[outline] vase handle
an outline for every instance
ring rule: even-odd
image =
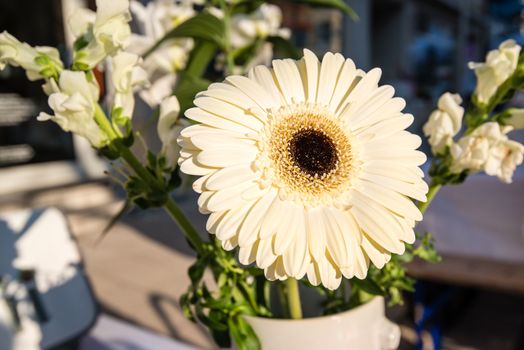
[[[386,318],[384,318],[380,323],[378,327],[378,336],[380,344],[380,350],[393,350],[398,349],[400,342],[401,336],[400,327]]]

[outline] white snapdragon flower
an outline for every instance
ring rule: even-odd
[[[462,102],[460,95],[447,92],[438,99],[438,109],[432,112],[427,123],[423,127],[424,134],[428,137],[428,141],[431,146],[433,154],[437,154],[443,152],[447,146],[451,146],[454,137],[460,130],[464,113],[464,108],[460,105]]]
[[[486,57],[486,62],[480,63],[469,62],[469,68],[474,69],[477,77],[477,86],[475,94],[479,102],[485,104],[493,97],[500,85],[512,75],[516,69],[521,48],[515,41],[510,39],[501,43],[498,49],[493,50],[488,53]]]
[[[108,143],[108,138],[100,129],[94,118],[95,110],[99,94],[99,88],[95,81],[88,81],[84,72],[75,72],[66,70],[61,73],[58,84],[50,82],[43,89],[50,94],[48,102],[55,114],[51,115],[41,112],[37,119],[41,121],[50,120],[54,121],[65,131],[69,131],[84,137],[95,147],[101,147]]]
[[[488,122],[480,126],[469,135],[465,136],[456,144],[452,146],[451,151],[454,161],[450,171],[455,172],[460,172],[464,170],[477,171],[484,170],[489,176],[496,176],[504,182],[509,183],[512,181],[512,176],[517,166],[523,162],[524,146],[518,142],[509,139],[506,134],[514,129],[509,126],[501,127],[497,122]]]
[[[189,124],[179,119],[180,107],[179,102],[175,96],[170,96],[162,101],[160,105],[160,111],[159,120],[157,126],[157,132],[162,144],[162,148],[160,154],[165,157],[167,164],[170,168],[174,168],[176,166],[179,156],[180,146],[176,143],[182,129]]]
[[[508,118],[504,120],[504,123],[509,126],[511,126],[515,129],[524,129],[524,109],[512,108],[509,109],[505,111],[509,114]]]
[[[112,79],[115,92],[113,108],[123,108],[123,116],[131,117],[133,113],[135,103],[134,96],[134,91],[137,89],[148,85],[148,81],[147,74],[141,66],[142,60],[138,55],[122,51],[114,56],[111,61],[112,65]]]
[[[63,69],[63,64],[60,59],[58,50],[54,48],[42,46],[33,47],[25,43],[21,42],[9,33],[5,31],[0,34],[0,70],[4,69],[6,65],[19,66],[24,69],[29,80],[33,81],[50,77]]]
[[[80,41],[84,41],[84,47],[75,52],[74,60],[76,65],[83,69],[93,68],[95,66],[108,55],[114,55],[120,50],[124,49],[129,45],[131,33],[130,27],[128,23],[131,19],[129,8],[129,0],[97,0],[97,10],[96,14],[88,9],[81,9],[74,13],[69,20],[69,24],[73,33]]]
[[[150,2],[145,6],[137,1],[131,1],[131,11],[136,21],[140,34],[133,34],[129,51],[142,55],[150,48],[161,39],[171,30],[196,14],[193,5],[197,2],[188,0],[175,3],[168,0],[158,0]],[[193,47],[193,39],[180,38],[166,41],[144,60],[143,66],[151,80],[151,86],[147,89],[143,89],[140,93],[141,98],[150,106],[157,106],[161,101],[172,93],[176,80],[176,73],[186,67],[190,52]]]
[[[279,36],[287,39],[291,35],[289,28],[281,28],[282,18],[282,14],[281,10],[278,6],[269,4],[262,4],[257,10],[250,14],[244,14],[234,15],[231,20],[231,43],[234,48],[241,48],[249,45],[258,38],[264,39],[270,36]]]

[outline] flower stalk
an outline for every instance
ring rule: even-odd
[[[104,112],[98,103],[95,108],[95,120],[111,141],[111,146],[115,148],[118,153],[140,178],[147,183],[151,190],[159,190],[162,186],[156,177],[148,171],[129,148],[119,142],[120,137],[116,133]],[[190,243],[198,253],[203,253],[203,242],[196,230],[172,198],[168,197],[166,202],[163,207],[178,225]]]
[[[286,280],[287,291],[288,305],[290,317],[293,319],[302,319],[302,313],[300,296],[298,283],[297,279],[291,277]]]

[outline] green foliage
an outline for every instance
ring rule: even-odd
[[[332,8],[340,10],[349,16],[354,20],[358,20],[358,16],[355,11],[348,6],[344,0],[288,0],[295,3],[301,3],[309,5],[315,7]]]
[[[321,294],[325,296],[324,309],[324,314],[333,314],[354,308],[367,302],[375,296],[385,296],[388,300],[390,306],[403,303],[403,292],[413,292],[415,280],[408,276],[407,271],[406,264],[411,262],[416,258],[432,263],[437,263],[441,259],[435,249],[431,235],[426,233],[419,237],[415,245],[406,245],[406,252],[402,255],[392,255],[391,260],[381,269],[371,266],[365,279],[361,280],[354,278],[348,281],[343,281],[342,287],[335,291],[330,291],[322,287],[317,287]]]
[[[289,40],[281,37],[275,36],[268,36],[267,41],[273,44],[274,49],[279,56],[295,59],[299,59],[302,55],[301,51]]]
[[[204,244],[203,253],[198,255],[194,264],[189,268],[188,272],[191,282],[189,289],[180,299],[180,304],[185,315],[194,322],[199,321],[208,327],[215,341],[222,347],[230,347],[233,340],[238,349],[253,350],[260,349],[260,345],[254,332],[241,315],[271,316],[268,306],[268,301],[263,293],[264,285],[268,283],[264,278],[256,278],[263,275],[263,270],[252,268],[243,268],[239,266],[235,258],[234,253],[226,251],[222,248],[217,240],[211,238],[211,242]],[[217,291],[210,291],[206,283],[203,279],[204,273],[210,270],[217,284]]]
[[[433,185],[453,185],[460,184],[464,182],[468,175],[468,171],[463,171],[460,173],[453,173],[449,170],[453,162],[449,147],[446,147],[445,151],[441,154],[438,154],[433,160],[430,167],[429,172],[431,179]]]
[[[146,57],[163,44],[166,40],[177,38],[189,38],[198,39],[211,42],[222,48],[225,47],[224,39],[225,31],[224,22],[211,14],[207,12],[202,12],[197,15],[180,24],[169,32],[149,50],[143,57]]]

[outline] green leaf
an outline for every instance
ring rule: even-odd
[[[148,56],[165,42],[170,39],[179,38],[190,38],[208,41],[214,43],[220,47],[224,47],[225,27],[223,21],[207,12],[202,12],[197,15],[180,24],[169,32],[144,54],[144,58]]]
[[[277,36],[269,36],[266,40],[273,44],[274,50],[282,56],[295,59],[300,59],[302,55],[300,51],[290,40]]]
[[[291,0],[291,2],[297,3],[301,3],[306,4],[313,7],[317,7],[334,8],[340,10],[349,16],[354,21],[358,20],[358,16],[354,10],[346,4],[344,0]]]
[[[382,288],[373,280],[369,277],[368,278],[361,280],[357,278],[353,278],[351,282],[356,286],[365,292],[372,295],[384,295],[384,292]]]
[[[261,350],[261,345],[255,333],[249,325],[241,316],[236,316],[238,317],[230,318],[228,322],[230,335],[234,342],[238,350]]]
[[[216,55],[217,45],[211,42],[203,40],[200,40],[195,43],[195,46],[191,53],[187,66],[183,73],[194,77],[201,77],[205,73],[208,66],[211,61]]]
[[[112,217],[110,221],[97,239],[95,245],[98,245],[107,235],[111,229],[124,215],[127,212],[132,208],[131,201],[127,198],[122,207],[118,212],[117,214]]]
[[[208,80],[200,78],[185,74],[181,75],[181,81],[175,89],[175,94],[180,104],[180,114],[182,115],[189,108],[193,106],[193,101],[197,93],[206,90],[210,83]]]
[[[208,263],[207,259],[206,259],[202,257],[198,257],[194,264],[190,266],[188,270],[188,274],[190,278],[193,285],[194,286],[198,285],[198,284],[202,278]]]

